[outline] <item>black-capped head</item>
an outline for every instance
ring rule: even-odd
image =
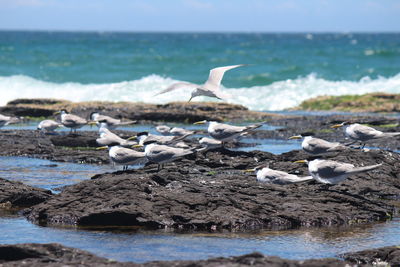
[[[143,143],[144,146],[157,143],[157,141],[155,140],[147,140],[144,142]]]
[[[91,112],[89,116],[89,119],[92,120],[96,120],[97,116],[101,114],[97,111],[93,111],[95,112]]]

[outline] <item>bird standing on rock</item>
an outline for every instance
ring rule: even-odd
[[[345,130],[345,135],[351,139],[355,142],[360,142],[362,145],[361,149],[365,147],[366,142],[377,139],[385,138],[389,138],[393,137],[400,136],[400,132],[391,132],[389,133],[380,131],[368,126],[362,125],[357,123],[351,124],[347,122],[342,123],[331,126],[333,128],[338,128],[342,127],[346,125]]]
[[[53,133],[57,128],[62,127],[62,124],[53,120],[43,120],[38,124],[37,129],[47,133]]]
[[[156,140],[149,140],[151,141],[146,141],[142,144],[136,145],[132,147],[144,147],[144,152],[147,159],[151,162],[158,164],[158,171],[163,168],[163,164],[170,162],[190,154],[197,152],[197,148],[193,149],[187,149],[172,147],[165,145],[158,145]]]
[[[61,114],[61,123],[66,127],[71,129],[70,133],[74,132],[72,131],[76,132],[76,130],[82,127],[87,124],[88,124],[88,121],[87,120],[83,118],[73,114],[69,114],[66,110],[63,110],[56,112],[55,115],[60,114]]]
[[[15,117],[7,116],[0,114],[0,128],[2,128],[2,127],[7,125],[11,123],[17,123],[21,120],[19,118]]]
[[[130,147],[136,144],[138,144],[134,141],[125,140],[109,130],[106,125],[106,123],[101,123],[99,130],[100,136],[101,137],[96,139],[97,144],[101,146],[108,146],[117,144],[123,147]]]
[[[305,152],[314,156],[316,156],[328,154],[335,152],[339,152],[343,151],[347,149],[347,147],[337,142],[331,142],[311,136],[296,135],[296,136],[289,137],[289,139],[303,139],[302,144],[302,148]]]
[[[99,147],[96,149],[100,150],[109,148],[109,155],[111,162],[115,165],[123,165],[123,170],[127,170],[130,164],[131,165],[136,165],[143,164],[147,162],[147,159],[144,152],[135,151],[135,150],[123,147],[118,145],[113,145],[115,146],[105,146]]]
[[[238,67],[245,66],[245,64],[235,65],[220,67],[215,68],[210,70],[209,79],[202,85],[195,84],[187,82],[181,82],[175,83],[170,86],[164,90],[155,95],[163,94],[177,89],[184,88],[190,88],[195,89],[191,92],[191,96],[188,102],[190,102],[194,97],[201,96],[206,96],[224,100],[230,96],[222,92],[220,88],[221,82],[225,72]]]
[[[223,146],[225,142],[227,142],[235,139],[262,126],[262,123],[250,125],[248,126],[235,126],[227,124],[219,123],[215,121],[208,121],[204,120],[204,121],[195,122],[196,125],[209,123],[209,125],[207,130],[209,135],[215,139],[221,141]]]
[[[103,122],[107,123],[108,128],[110,129],[114,129],[120,126],[122,126],[131,125],[136,123],[136,121],[130,121],[132,120],[124,121],[120,120],[122,119],[116,119],[109,116],[103,115],[98,112],[92,112],[89,117],[93,122],[96,122],[99,127],[100,125],[100,123]]]
[[[287,173],[285,172],[271,169],[268,167],[259,166],[252,169],[248,169],[244,171],[247,172],[256,172],[257,177],[257,181],[265,183],[278,184],[282,185],[298,183],[306,182],[314,179],[312,178],[314,177],[310,176],[300,177],[296,175]]]
[[[326,184],[337,184],[342,181],[346,179],[350,175],[356,174],[373,170],[381,166],[383,164],[379,164],[362,167],[356,167],[352,164],[348,163],[345,163],[329,160],[316,159],[311,161],[303,160],[296,161],[295,163],[307,163],[309,172],[312,177],[319,182]]]

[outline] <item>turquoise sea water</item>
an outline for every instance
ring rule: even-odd
[[[375,91],[400,92],[400,34],[354,34],[348,33],[326,34],[250,34],[146,33],[22,32],[0,31],[0,90],[2,94],[1,105],[12,99],[19,97],[51,97],[64,98],[77,101],[84,100],[137,101],[163,103],[175,100],[188,100],[189,92],[175,94],[171,93],[155,97],[153,95],[175,81],[180,80],[201,83],[206,80],[210,68],[227,65],[246,63],[251,65],[226,72],[223,83],[231,97],[230,102],[243,104],[254,110],[279,110],[297,105],[303,100],[313,96],[328,94],[332,95],[365,93]]]

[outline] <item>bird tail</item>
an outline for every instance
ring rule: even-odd
[[[313,180],[314,178],[311,176],[306,176],[304,177],[298,177],[298,181],[297,179],[294,183],[301,183]]]
[[[387,132],[383,134],[383,137],[393,137],[400,136],[400,132]]]
[[[246,132],[255,130],[255,129],[259,128],[264,124],[262,123],[258,123],[256,124],[250,125],[246,127]]]
[[[377,168],[383,165],[381,164],[375,164],[377,165],[372,165],[368,166],[355,168],[351,171],[350,170],[349,174],[355,174],[365,172],[376,169]]]

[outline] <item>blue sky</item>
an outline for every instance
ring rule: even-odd
[[[219,31],[242,32],[324,32],[328,31],[345,32],[378,32],[383,31],[400,32],[400,0],[249,0],[0,0],[0,29],[56,30],[107,31],[203,31],[212,32]]]

